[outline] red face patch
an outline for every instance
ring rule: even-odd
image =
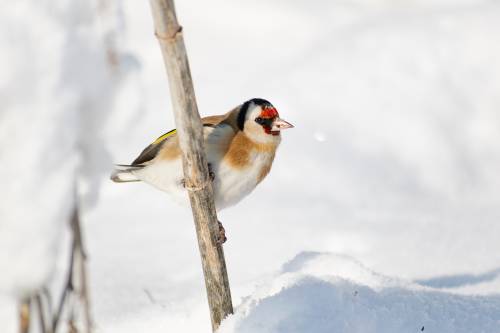
[[[260,115],[261,118],[266,119],[270,119],[274,120],[275,118],[279,117],[279,115],[277,111],[274,107],[270,106],[263,106]],[[268,134],[270,134],[276,136],[280,134],[280,132],[278,131],[273,131],[271,130],[271,126],[267,124],[263,124],[264,131]]]
[[[261,112],[260,117],[267,119],[271,119],[279,116],[278,112],[277,111],[274,107],[262,107],[262,111]]]

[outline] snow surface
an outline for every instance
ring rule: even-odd
[[[284,266],[281,272],[262,285],[249,297],[243,300],[236,314],[225,321],[219,332],[387,332],[416,332],[420,331],[441,332],[498,332],[500,323],[500,296],[487,296],[477,297],[453,295],[396,280],[374,273],[352,258],[344,256],[321,253],[303,252]]]
[[[295,128],[285,134],[271,174],[252,195],[237,206],[219,214],[229,238],[225,251],[236,312],[223,323],[220,332],[429,332],[500,332],[500,121],[500,4],[495,1],[373,1],[226,1],[207,2],[178,1],[176,5],[184,31],[200,110],[203,115],[222,113],[252,96],[269,99]],[[73,176],[80,161],[86,191],[85,234],[89,253],[92,297],[98,332],[209,332],[210,327],[202,275],[190,211],[170,203],[167,196],[143,184],[115,184],[101,180],[111,162],[129,163],[151,140],[173,127],[166,79],[147,4],[137,1],[111,2],[105,8],[59,0],[55,5],[43,2],[28,11],[28,1],[5,5],[0,14],[2,27],[1,79],[0,148],[2,183],[0,226],[0,312],[3,332],[12,331],[12,298],[38,288],[49,279],[61,241],[62,225],[72,206]],[[105,48],[116,50],[118,72],[109,72]],[[20,23],[27,12],[37,28]],[[60,259],[55,273],[64,271],[65,258]],[[74,156],[74,145],[81,148],[80,155]],[[56,143],[57,153],[46,155]]]
[[[107,136],[113,133],[108,121],[112,115],[114,99],[131,71],[123,65],[114,69],[109,58],[114,50],[121,57],[119,50],[112,44],[118,38],[112,34],[120,25],[108,17],[117,18],[115,6],[98,8],[89,2],[76,4],[68,0],[47,2],[18,1],[2,3],[0,18],[0,39],[2,46],[0,61],[2,77],[0,81],[0,169],[2,189],[0,208],[0,321],[2,332],[8,332],[17,316],[11,316],[17,299],[30,295],[49,283],[58,269],[66,270],[63,262],[58,266],[58,261],[68,257],[58,255],[68,249],[67,225],[69,217],[73,210],[78,183],[80,207],[86,210],[97,203],[101,180],[108,175],[113,159],[106,149]],[[121,117],[126,120],[125,113],[120,112]]]

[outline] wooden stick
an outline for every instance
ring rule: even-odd
[[[218,241],[218,223],[213,196],[213,191],[208,171],[207,162],[204,149],[204,141],[201,122],[197,107],[191,75],[182,33],[182,28],[177,21],[173,0],[150,0],[155,28],[155,33],[160,45],[167,73],[179,141],[182,154],[185,184],[188,190],[195,224],[205,280],[213,331],[217,330],[223,318],[233,312],[229,285],[223,250]]]

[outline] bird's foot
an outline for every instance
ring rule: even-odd
[[[215,180],[215,174],[212,169],[211,163],[208,163],[208,168],[210,181],[214,182],[213,181]]]
[[[221,245],[227,241],[227,238],[225,234],[225,230],[221,222],[219,221],[218,220],[219,232],[217,240],[217,244]]]

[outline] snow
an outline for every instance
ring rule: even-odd
[[[2,52],[2,75],[4,79],[2,83],[2,107],[0,125],[2,190],[0,246],[0,260],[2,267],[0,278],[0,289],[2,293],[24,294],[36,289],[44,283],[54,268],[57,243],[65,219],[69,214],[73,200],[73,184],[65,179],[72,179],[75,171],[77,157],[71,152],[75,141],[71,132],[74,122],[74,113],[64,111],[73,101],[64,90],[57,87],[61,70],[62,54],[54,54],[53,49],[62,47],[64,37],[62,32],[53,34],[52,21],[39,7],[27,13],[27,18],[41,23],[35,34],[29,26],[15,23],[23,11],[23,4],[6,4],[8,15],[3,15],[1,33],[5,51]],[[50,35],[46,42],[37,44],[36,39]],[[37,57],[31,57],[36,50]]]
[[[368,269],[352,258],[340,255],[308,252],[300,254],[290,262],[286,264],[281,272],[259,287],[256,292],[242,302],[237,313],[226,320],[219,332],[405,332],[429,331],[434,332],[497,332],[500,322],[500,296],[485,296],[481,297],[453,295],[381,276]]]
[[[108,173],[112,160],[105,144],[109,129],[107,120],[112,113],[113,96],[127,71],[116,74],[109,69],[106,53],[112,50],[99,38],[109,35],[106,28],[97,28],[98,18],[94,17],[96,9],[90,3],[74,5],[73,1],[60,0],[49,3],[22,1],[2,4],[0,35],[2,42],[0,91],[2,110],[0,114],[0,173],[3,179],[0,212],[0,296],[0,318],[11,318],[11,321],[1,320],[3,332],[16,317],[4,315],[12,312],[15,304],[12,300],[26,297],[52,282],[56,271],[64,267],[57,261],[68,258],[63,254],[68,245],[67,224],[75,204],[76,186],[78,182],[80,207],[89,208],[97,203],[100,180]]]
[[[222,324],[220,332],[399,332],[497,332],[500,325],[500,241],[500,112],[500,43],[500,4],[485,0],[396,2],[377,0],[337,1],[251,1],[229,2],[218,0],[208,3],[177,1],[176,6],[184,31],[200,111],[204,115],[224,112],[252,96],[270,99],[284,119],[297,126],[285,133],[270,175],[249,198],[220,214],[229,239],[224,248],[236,312]],[[104,180],[112,162],[128,163],[155,137],[172,128],[173,122],[161,54],[153,35],[149,6],[135,1],[78,4],[61,0],[50,4],[43,2],[30,9],[27,1],[3,5],[0,22],[1,58],[0,169],[3,178],[0,211],[0,316],[3,332],[14,332],[14,299],[39,288],[64,272],[65,256],[57,256],[67,245],[64,223],[73,206],[74,176],[78,169],[84,205],[85,240],[89,251],[92,301],[98,332],[209,332],[210,325],[191,212],[170,202],[165,194],[143,184],[115,184]],[[109,66],[109,50],[118,66]],[[37,26],[21,24],[27,18]]]

